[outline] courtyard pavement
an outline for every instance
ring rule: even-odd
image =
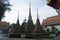
[[[0,38],[0,40],[54,40],[52,39],[32,39],[20,38]]]
[[[44,39],[32,39],[20,38],[11,38],[5,37],[1,37],[1,34],[0,36],[0,40],[60,40],[60,35],[55,37],[52,39],[42,38]]]

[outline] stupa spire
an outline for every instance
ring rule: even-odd
[[[19,10],[18,12],[17,22],[19,25]]]
[[[31,3],[29,1],[29,20],[32,20],[31,11]]]
[[[37,19],[39,19],[38,16],[38,7],[37,10]]]

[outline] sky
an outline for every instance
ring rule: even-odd
[[[9,24],[16,23],[18,18],[18,12],[19,14],[19,20],[21,25],[24,20],[26,17],[26,21],[28,21],[29,11],[29,1],[31,4],[31,11],[33,22],[36,23],[37,13],[37,8],[38,10],[38,16],[41,23],[42,23],[43,20],[49,17],[55,16],[58,15],[56,11],[56,10],[49,6],[47,6],[46,1],[47,0],[10,0],[10,4],[13,5],[11,7],[11,11],[10,12],[8,11],[5,12],[5,16],[2,20],[2,21],[6,21],[11,23]]]

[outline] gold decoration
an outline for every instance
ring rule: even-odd
[[[50,2],[50,0],[46,0],[46,3],[49,4]]]

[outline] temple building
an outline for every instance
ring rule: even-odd
[[[43,26],[47,27],[48,26],[52,28],[53,30],[55,26],[56,27],[59,27],[60,25],[60,0],[47,0],[47,5],[54,8],[58,14],[58,15],[51,17],[48,18],[44,20],[42,24],[43,24]]]
[[[19,14],[18,12],[18,17],[17,22],[15,26],[15,31],[13,32],[17,33],[21,33],[21,29],[19,21]]]
[[[10,34],[17,33],[21,33],[21,29],[19,21],[19,12],[18,14],[17,21],[16,25],[14,22],[9,28],[9,30]]]
[[[48,27],[60,27],[60,16],[58,15],[56,16],[50,17],[42,21],[44,22],[42,23],[45,28]]]
[[[21,26],[22,35],[23,34],[26,32],[26,26],[27,28],[26,24],[26,20],[25,18]]]
[[[14,23],[11,25],[9,31],[10,29],[9,37],[12,38],[17,38],[15,37],[20,38],[21,36],[21,31],[22,33],[21,28],[19,21],[19,12],[18,14],[17,23],[16,24]]]
[[[37,18],[36,23],[34,29],[35,27],[35,31],[37,34],[41,34],[45,33],[45,32],[42,25],[41,26],[40,21],[38,15],[38,8],[37,11]]]
[[[10,25],[8,22],[0,21],[0,34],[8,34],[9,33],[9,29]]]
[[[34,27],[34,26],[31,14],[31,5],[29,3],[29,15],[27,24],[27,28],[25,29],[27,29],[27,33],[33,33]]]

